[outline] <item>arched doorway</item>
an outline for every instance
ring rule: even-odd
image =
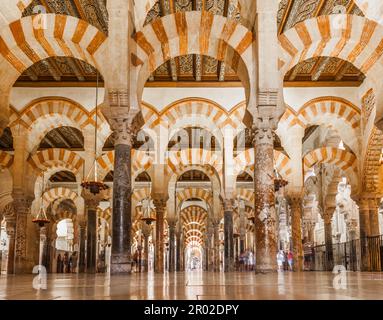
[[[78,251],[74,244],[74,225],[72,219],[64,219],[59,221],[57,225],[56,232],[57,237],[55,243],[55,260],[56,262],[53,266],[53,271],[57,273],[71,273],[71,266],[70,262],[73,253]]]

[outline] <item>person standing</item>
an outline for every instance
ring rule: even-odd
[[[68,252],[66,252],[64,253],[63,264],[63,270],[64,268],[63,272],[65,273],[69,273],[69,256]]]
[[[278,271],[283,271],[284,258],[284,254],[282,250],[278,250],[280,251],[277,254]]]
[[[78,260],[77,252],[75,250],[71,256],[70,260],[71,268],[72,273],[76,273],[77,266]]]
[[[62,254],[58,254],[57,258],[57,262],[56,271],[58,273],[62,273],[62,267],[63,263],[61,255]]]
[[[290,250],[288,254],[288,258],[289,270],[292,271],[293,269],[293,254]]]

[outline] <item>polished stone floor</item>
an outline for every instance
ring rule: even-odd
[[[41,299],[46,300],[55,299],[74,300],[90,299],[135,299],[148,300],[154,299],[209,300],[222,300],[226,299],[241,300],[245,299],[252,300],[275,300],[279,299],[300,300],[313,299],[317,300],[356,299],[383,299],[383,273],[362,273],[352,272],[348,273],[341,283],[335,274],[323,272],[304,272],[300,273],[284,272],[276,274],[234,273],[227,273],[190,272],[186,273],[175,273],[162,275],[150,273],[146,274],[134,274],[127,276],[116,276],[110,277],[102,275],[91,276],[87,275],[47,275],[47,290],[37,290],[33,288],[33,280],[36,275],[0,276],[0,299]]]

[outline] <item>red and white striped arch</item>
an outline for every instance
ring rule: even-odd
[[[237,176],[247,168],[250,166],[250,169],[253,170],[252,165],[254,165],[254,150],[255,149],[251,148],[244,151],[237,155],[237,156],[234,160],[234,174]],[[280,151],[274,150],[274,164],[278,172],[283,178],[287,179],[292,173],[291,162],[290,158]]]
[[[196,122],[203,127],[210,130],[211,132],[215,132],[229,125],[233,128],[239,130],[244,128],[242,121],[245,111],[245,106],[236,109],[230,114],[220,106],[212,101],[198,98],[200,99],[185,99],[174,103],[165,110],[161,115],[161,123],[174,130],[175,131],[189,125],[191,120],[194,126]]]
[[[70,126],[82,131],[89,122],[89,114],[79,105],[73,101],[63,98],[44,98],[33,102],[21,112],[19,119],[13,121],[10,125],[10,127],[14,126],[20,123],[28,130],[28,142],[27,147],[29,152],[32,152],[39,144],[46,134],[53,129],[65,126]]]
[[[378,63],[381,69],[381,57],[383,53],[383,27],[379,25],[375,22],[360,16],[352,15],[325,15],[303,21],[279,36],[280,48],[280,64],[282,77],[289,71],[289,70],[302,61],[315,57],[322,56],[336,57],[349,62],[356,66],[360,71],[366,74]]]
[[[132,177],[135,179],[136,176],[144,171],[147,171],[151,166],[153,162],[152,157],[148,156],[146,152],[142,151],[134,150],[133,148],[132,153]],[[102,179],[111,171],[114,169],[114,151],[110,151],[105,153],[97,159],[98,166],[101,170],[100,174]]]
[[[361,118],[360,110],[350,102],[344,99],[335,97],[320,97],[307,102],[296,114],[293,109],[287,108],[278,125],[278,132],[288,132],[289,129],[297,125],[306,128],[312,125],[321,125],[330,126],[338,131],[339,134],[342,139],[353,151],[357,153],[359,149],[360,124]]]
[[[132,55],[132,64],[140,68],[138,79],[138,99],[140,102],[144,86],[150,74],[154,72],[157,68],[172,58],[189,54],[194,54],[207,55],[226,62],[238,75],[244,83],[249,97],[249,91],[255,88],[254,70],[248,70],[253,64],[253,52],[254,38],[252,32],[235,21],[221,16],[217,16],[205,11],[191,11],[187,12],[179,12],[156,19],[134,35],[134,39],[137,45],[137,51],[135,55]]]
[[[39,171],[45,171],[49,169],[58,168],[56,167],[64,168],[72,172],[76,175],[82,167],[84,163],[84,159],[76,153],[68,150],[62,149],[57,149],[49,149],[38,152],[29,158],[28,162],[34,170]]]
[[[58,199],[69,199],[73,201],[75,201],[76,200],[78,196],[75,192],[68,188],[60,187],[56,187],[58,188],[53,188],[47,191],[43,194],[43,200],[46,205]]]
[[[177,193],[177,199],[179,203],[181,203],[189,199],[194,198],[200,199],[204,201],[209,205],[212,201],[212,194],[210,190],[206,190],[202,188],[184,188],[186,189],[179,190]]]
[[[209,167],[213,169],[212,173],[216,172],[220,178],[222,177],[223,165],[222,154],[218,152],[213,152],[209,150],[192,148],[194,149],[187,149],[180,151],[170,151],[167,159],[168,163],[167,170],[176,174],[184,170],[186,167],[193,166]]]
[[[350,183],[353,187],[354,191],[358,191],[354,189],[358,186],[358,164],[356,156],[352,153],[345,150],[335,148],[327,147],[319,148],[312,151],[305,155],[303,159],[305,172],[306,172],[315,165],[323,163],[332,164],[336,166],[340,169],[346,174],[350,181]]]
[[[107,38],[106,35],[85,21],[71,16],[54,14],[45,14],[41,16],[44,22],[39,27],[34,16],[25,17],[10,23],[9,26],[2,28],[0,35],[0,75],[3,80],[1,86],[3,90],[10,89],[19,76],[28,68],[35,63],[47,58],[60,56],[77,58],[90,64],[96,68],[102,73],[102,68],[103,46]]]

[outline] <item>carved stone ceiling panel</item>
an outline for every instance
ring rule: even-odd
[[[353,0],[281,0],[278,13],[278,20],[279,32],[281,33],[293,27],[298,23],[302,21],[323,15],[346,13],[364,16],[361,11],[354,2]]]
[[[78,129],[64,126],[65,127],[60,127],[50,131],[43,139],[40,144],[40,149],[59,148],[65,148],[75,150],[82,150],[84,147],[84,139],[82,133]]]
[[[106,33],[108,33],[108,15],[106,7],[106,0],[33,0],[31,4],[24,10],[23,16],[29,16],[34,14],[38,12],[36,8],[44,7],[47,13],[54,13],[74,16],[87,21],[94,26]]]
[[[317,57],[302,62],[296,66],[285,75],[285,82],[292,82],[313,81],[319,85],[322,82],[331,82],[335,85],[340,82],[344,85],[357,86],[361,84],[365,79],[365,75],[358,70],[355,66],[348,62],[337,58],[321,57]]]

